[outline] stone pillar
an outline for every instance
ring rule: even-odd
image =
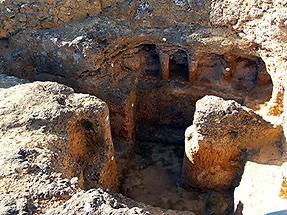
[[[169,64],[170,58],[169,54],[166,53],[162,51],[160,51],[160,60],[161,64],[162,78],[164,80],[169,80]]]
[[[96,113],[91,111],[87,113],[78,109],[75,115],[69,118],[68,134],[69,136],[68,152],[67,157],[65,160],[66,167],[66,174],[70,177],[79,177],[79,183],[82,189],[91,189],[100,186],[113,191],[118,191],[118,182],[115,158],[114,148],[111,134],[109,112],[108,106],[102,102]]]
[[[195,57],[193,53],[188,53],[188,62],[189,78],[189,82],[193,82],[196,78],[196,62]]]

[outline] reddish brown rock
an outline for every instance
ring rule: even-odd
[[[1,167],[0,174],[0,193],[15,200],[19,197],[30,203],[26,210],[33,210],[32,205],[36,204],[34,213],[66,199],[80,188],[85,189],[96,188],[100,186],[115,191],[118,187],[113,145],[110,131],[108,107],[105,103],[95,97],[84,94],[76,94],[71,88],[52,82],[41,82],[22,84],[22,80],[13,79],[17,86],[0,90],[0,128],[0,143],[1,147],[0,158]],[[13,193],[17,193],[18,197],[13,198]],[[7,78],[8,84],[12,78]]]
[[[33,33],[27,32],[19,33],[9,39],[10,50],[3,56],[6,72],[12,75],[33,80],[47,81],[47,80],[60,82],[74,88],[78,92],[89,93],[107,102],[110,110],[112,132],[115,143],[132,145],[136,138],[151,138],[149,134],[153,133],[152,139],[173,142],[182,141],[185,130],[192,122],[196,101],[206,95],[214,95],[227,99],[232,99],[251,108],[257,109],[271,98],[273,85],[265,64],[261,58],[255,55],[255,51],[243,49],[243,44],[238,45],[234,39],[225,38],[217,32],[208,31],[198,26],[173,25],[164,29],[160,29],[143,27],[136,30],[131,27],[129,22],[105,17],[94,17],[50,30],[38,31]],[[214,34],[214,42],[204,49],[198,39],[203,37],[205,33]],[[188,36],[197,32],[198,37],[192,38]],[[222,43],[226,45],[222,49]]]
[[[183,167],[183,178],[186,183],[193,187],[198,187],[203,189],[226,190],[234,188],[239,182],[243,169],[244,163],[250,154],[257,153],[265,146],[280,143],[282,135],[282,127],[276,127],[262,118],[251,110],[246,108],[231,100],[227,101],[217,97],[211,96],[207,96],[196,103],[196,110],[194,118],[193,125],[186,130],[185,138],[185,157]]]

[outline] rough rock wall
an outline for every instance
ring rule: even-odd
[[[286,87],[286,77],[285,73],[286,69],[286,54],[287,56],[286,47],[286,24],[287,8],[286,1],[274,0],[276,1],[262,1],[258,0],[248,1],[243,0],[239,1],[222,0],[224,1],[213,1],[211,5],[210,13],[210,21],[213,26],[220,27],[222,26],[229,27],[231,31],[235,32],[239,38],[255,45],[258,53],[266,63],[268,70],[272,77],[274,85],[273,97],[274,107],[270,106],[270,111],[274,114],[280,115],[283,111],[282,96]]]
[[[209,26],[209,17],[210,1],[206,0],[139,0],[133,0],[129,1],[123,0],[116,3],[114,0],[114,2],[109,10],[103,11],[102,15],[114,18],[118,18],[126,21],[131,23],[131,27],[135,29],[139,29],[143,27],[166,28],[174,24],[179,23],[186,23],[187,25],[191,25],[195,23],[200,25]]]
[[[0,38],[7,38],[12,34],[16,33],[21,30],[28,29],[43,29],[52,28],[60,25],[66,23],[73,21],[82,19],[88,16],[94,16],[99,14],[103,8],[110,6],[113,2],[110,0],[104,0],[106,1],[98,0],[91,1],[87,0],[79,0],[75,1],[67,0],[48,0],[50,1],[42,0],[38,1],[12,0],[0,0]]]
[[[115,169],[115,162],[109,124],[108,105],[93,96],[82,94],[77,94],[70,88],[53,82],[38,82],[25,84],[15,78],[7,77],[2,77],[1,82],[8,82],[0,87],[0,117],[1,121],[0,138],[1,149],[0,154],[0,214],[6,215],[11,214],[139,214],[143,215],[152,214],[156,215],[161,214],[173,215],[178,214],[189,215],[193,212],[178,212],[156,208],[137,203],[119,194],[110,194],[98,186],[108,188],[112,191],[116,190],[118,184]],[[90,189],[85,192],[80,188]],[[13,84],[17,86],[8,88]]]
[[[108,103],[110,108],[114,138],[124,137],[128,142],[132,142],[134,122],[132,113],[136,107],[136,95],[146,101],[152,96],[160,98],[155,107],[143,103],[139,117],[140,121],[146,112],[150,113],[150,118],[160,114],[150,110],[160,109],[162,126],[167,124],[168,113],[176,115],[172,109],[183,109],[179,114],[184,118],[180,122],[178,117],[174,116],[170,124],[182,124],[186,116],[192,122],[193,110],[189,111],[190,103],[195,104],[196,100],[208,94],[216,95],[229,99],[234,99],[241,103],[254,108],[270,99],[272,90],[272,82],[266,70],[264,62],[244,42],[228,36],[226,31],[216,31],[196,25],[189,26],[177,24],[161,29],[144,27],[136,30],[131,27],[129,21],[122,21],[106,17],[94,17],[50,30],[43,30],[32,33],[28,32],[20,33],[8,39],[2,64],[7,73],[34,80],[46,80],[55,81],[69,85],[78,91],[95,95]],[[183,100],[179,108],[171,105],[174,100]],[[150,89],[155,88],[156,85],[160,90],[152,95]],[[140,84],[143,92],[137,93],[137,88]],[[207,46],[205,39],[208,35],[209,40]],[[176,74],[182,69],[184,70],[183,74]],[[145,92],[150,93],[143,99]],[[142,80],[147,80],[145,84]],[[169,95],[164,94],[168,91]]]
[[[138,10],[138,3],[133,2],[128,4],[125,0],[113,8],[117,13],[110,12],[111,16],[125,18],[130,22],[135,23],[140,22],[141,26],[155,27],[160,28],[169,26],[173,23],[185,23],[189,26],[194,23],[214,30],[218,32],[226,30],[225,34],[249,44],[249,49],[254,51],[256,55],[262,57],[272,78],[274,85],[273,96],[268,108],[271,115],[275,115],[279,116],[283,111],[282,96],[283,95],[286,81],[285,73],[286,69],[286,16],[287,8],[286,1],[270,1],[254,0],[250,1],[244,0],[237,1],[227,0],[214,0],[210,1],[196,0],[169,1],[173,3],[171,4],[167,1],[161,1],[155,2],[150,0],[140,4],[145,5],[142,10]],[[142,11],[135,20],[134,16],[128,20],[125,13],[121,13],[121,7],[131,9],[133,4],[137,5],[135,11]],[[200,38],[201,42],[208,46],[215,42],[209,35],[205,35]],[[190,35],[189,38],[194,38],[196,35]],[[224,42],[220,48],[224,50]],[[162,11],[169,11],[169,13],[162,13]],[[121,16],[115,14],[122,14]]]
[[[22,30],[29,29],[44,29],[56,27],[64,23],[68,23],[73,21],[82,19],[88,16],[93,16],[101,14],[125,20],[133,20],[133,27],[140,26],[166,27],[175,22],[183,22],[190,23],[194,22],[205,23],[208,19],[208,15],[209,1],[203,0],[198,0],[194,1],[188,0],[157,1],[153,0],[130,1],[120,0],[96,0],[92,1],[86,0],[79,0],[75,1],[67,0],[44,0],[38,1],[16,0],[2,0],[0,3],[0,38],[6,38]],[[168,9],[171,13],[164,13],[162,12]]]
[[[133,97],[126,96],[132,91],[132,85],[126,83],[135,83],[135,74],[127,75],[125,68],[129,70],[138,66],[130,64],[133,58],[123,63],[124,67],[119,67],[113,70],[114,62],[123,51],[145,43],[157,44],[163,50],[171,51],[175,47],[187,50],[189,55],[199,53],[205,57],[206,51],[210,54],[224,55],[225,53],[230,52],[261,57],[265,63],[273,82],[273,96],[266,110],[267,115],[282,116],[284,91],[286,87],[286,1],[242,0],[238,1],[224,0],[214,0],[210,1],[190,0],[158,1],[148,0],[144,1],[130,1],[112,2],[111,6],[101,11],[100,15],[124,20],[124,24],[117,25],[118,21],[106,17],[91,19],[47,31],[37,30],[34,34],[22,33],[11,36],[20,30],[30,28],[36,29],[49,28],[87,16],[87,8],[75,13],[75,8],[67,6],[69,2],[64,1],[65,18],[57,20],[62,15],[55,2],[33,3],[29,4],[30,12],[26,14],[21,12],[21,6],[24,2],[24,9],[27,1],[2,1],[1,7],[2,29],[1,37],[9,37],[9,40],[1,41],[0,48],[1,52],[0,61],[0,67],[11,67],[5,68],[6,72],[31,79],[54,80],[69,84],[79,91],[83,91],[96,94],[100,91],[108,103],[112,95],[116,99],[113,106],[123,110],[124,114],[115,108],[113,122],[118,120],[118,124],[129,126],[126,115],[133,103]],[[46,12],[50,5],[56,8],[57,15],[50,16]],[[191,65],[196,65],[201,60],[190,58]],[[92,13],[98,14],[101,7],[93,7]],[[286,119],[287,98],[285,94],[285,123]],[[113,94],[108,93],[110,89],[116,89]],[[24,16],[28,18],[33,20],[27,23]],[[276,123],[281,124],[279,118],[275,118]],[[115,77],[120,77],[118,82],[113,81]],[[123,128],[120,132],[125,133],[127,129]],[[96,1],[93,5],[100,5]],[[205,63],[210,60],[203,59]],[[165,58],[165,53],[161,56]],[[188,69],[193,70],[192,66]],[[42,16],[44,12],[44,20]],[[206,71],[205,67],[202,71]]]
[[[114,156],[114,151],[110,131],[108,109],[105,103],[94,97],[82,94],[74,94],[73,90],[63,85],[49,82],[43,83],[37,82],[19,85],[0,91],[0,108],[1,128],[0,133],[1,141],[0,163],[1,161],[0,180],[1,205],[10,201],[4,199],[22,199],[26,202],[27,210],[33,210],[33,204],[38,212],[44,207],[48,206],[46,201],[53,199],[50,204],[64,199],[75,192],[80,187],[86,189],[100,185],[115,191],[117,186],[116,166]],[[84,124],[74,129],[74,123]]]
[[[89,93],[97,96],[107,102],[110,107],[112,121],[111,125],[115,140],[118,136],[128,142],[132,142],[135,116],[134,111],[136,87],[142,75],[138,72],[147,62],[141,62],[137,55],[142,45],[154,45],[159,56],[161,74],[159,82],[172,80],[178,78],[167,73],[172,69],[169,64],[175,53],[182,50],[187,57],[188,82],[170,87],[173,91],[171,97],[179,99],[181,94],[191,96],[192,103],[207,94],[215,95],[229,99],[233,99],[252,108],[256,106],[262,108],[264,102],[271,100],[261,112],[266,117],[275,116],[274,121],[279,124],[278,116],[282,121],[284,89],[286,84],[285,71],[285,49],[284,26],[277,24],[283,22],[285,6],[282,2],[258,1],[240,1],[236,2],[222,1],[150,1],[127,1],[111,2],[110,7],[102,10],[99,17],[90,17],[81,21],[66,24],[50,30],[38,30],[21,32],[0,43],[0,65],[8,74],[33,80],[55,81],[69,85],[79,92]],[[172,109],[162,101],[159,108],[165,107]],[[247,93],[243,92],[250,87],[255,89]],[[268,76],[267,72],[271,75],[273,86]],[[260,30],[259,25],[265,30],[263,34]],[[232,88],[240,88],[244,91],[237,91]],[[192,93],[188,92],[185,88],[189,88]],[[274,17],[274,23],[269,17]],[[145,110],[153,108],[148,106]]]
[[[271,75],[274,84],[273,97],[269,107],[271,114],[281,115],[282,111],[282,97],[285,79],[284,74],[285,69],[284,36],[286,34],[284,24],[285,20],[284,16],[286,8],[284,2],[280,1],[271,2],[269,1],[220,1],[216,0],[210,1],[197,0],[165,1],[109,1],[101,5],[109,6],[100,13],[101,16],[116,18],[123,20],[126,26],[130,28],[127,38],[133,38],[144,28],[152,30],[149,34],[157,35],[168,40],[175,40],[171,35],[176,34],[176,38],[182,38],[184,39],[174,41],[178,44],[184,46],[184,41],[189,41],[196,51],[205,49],[211,52],[226,52],[226,47],[241,48],[246,52],[251,52],[255,55],[262,57],[266,64],[267,70]],[[175,31],[177,27],[181,34],[174,31],[165,30],[166,34],[155,32],[159,29],[167,29],[173,25]],[[75,13],[70,14],[70,19],[81,13],[81,9]],[[40,12],[46,10],[33,10],[33,16],[37,16]],[[76,36],[69,40],[72,47],[71,41],[75,42],[80,39]],[[9,4],[9,1],[3,1],[3,11],[7,10],[5,4]],[[78,61],[81,65],[88,64],[92,65],[91,59],[89,63]],[[81,53],[74,58],[82,61]],[[85,53],[88,59],[92,57],[90,53]],[[96,65],[102,61],[95,59]],[[96,42],[102,44],[106,41],[102,39],[102,41]],[[13,56],[17,57],[18,53],[13,52]],[[19,3],[15,3],[12,8],[16,7]],[[109,28],[114,28],[112,23]],[[84,50],[89,51],[88,46]],[[7,29],[14,29],[8,26]],[[187,30],[181,27],[186,26]],[[226,38],[223,41],[220,37]],[[85,5],[85,1],[80,3]],[[188,30],[188,28],[193,29],[193,31]],[[76,2],[71,5],[77,5]],[[138,33],[134,31],[139,29]],[[90,38],[89,44],[93,38]],[[63,15],[68,13],[62,12]],[[98,4],[97,1],[93,4]],[[169,11],[169,13],[162,12]],[[69,3],[61,2],[65,4]]]

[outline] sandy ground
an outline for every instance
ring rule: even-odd
[[[137,201],[151,205],[167,209],[182,210],[187,210],[195,212],[197,214],[228,214],[232,208],[233,201],[231,195],[223,194],[212,192],[203,192],[189,188],[189,189],[184,188],[181,182],[181,168],[184,151],[183,145],[164,145],[160,143],[143,142],[145,143],[140,143],[141,149],[130,164],[129,172],[125,175],[121,190],[123,194]]]

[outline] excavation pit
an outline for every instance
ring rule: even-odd
[[[287,176],[286,157],[286,77],[287,59],[285,2],[281,1],[209,1],[205,0],[141,1],[122,0],[94,1],[24,1],[2,0],[1,4],[0,55],[0,72],[37,83],[6,90],[1,88],[1,141],[0,162],[2,166],[0,173],[0,212],[16,214],[149,214],[188,215],[201,214],[216,215],[239,214],[250,215],[270,214],[286,210],[286,180]],[[9,87],[14,78],[4,79],[4,88]],[[46,84],[37,81],[52,81]],[[2,80],[6,75],[0,74]]]
[[[196,61],[191,61],[191,56],[187,50],[182,49],[169,51],[165,51],[154,45],[147,44],[140,47],[134,57],[140,59],[141,65],[135,72],[137,76],[137,81],[129,101],[133,105],[125,121],[131,123],[128,127],[130,129],[129,133],[132,138],[132,147],[135,153],[127,159],[121,180],[120,192],[137,201],[157,207],[183,211],[192,211],[196,214],[204,214],[208,213],[219,214],[231,214],[233,210],[233,187],[223,191],[215,191],[211,189],[199,189],[194,186],[187,186],[182,180],[182,167],[184,156],[184,132],[192,124],[197,101],[207,95],[214,95],[227,99],[231,99],[254,110],[258,110],[270,100],[272,93],[272,83],[271,78],[267,72],[265,64],[261,58],[253,56],[224,54],[226,55],[209,54],[199,55]]]
[[[106,102],[109,106],[110,120],[113,142],[116,149],[116,159],[121,193],[135,201],[165,209],[172,209],[182,211],[191,211],[197,214],[231,214],[233,210],[233,189],[222,192],[206,189],[200,189],[196,186],[187,186],[182,179],[182,167],[185,154],[184,143],[184,135],[187,128],[193,124],[194,115],[196,102],[207,95],[213,95],[226,99],[231,99],[256,111],[271,99],[273,85],[263,60],[256,56],[245,55],[239,52],[217,53],[196,53],[188,47],[178,47],[171,45],[149,43],[140,45],[120,51],[107,60],[95,71],[84,70],[76,79],[65,77],[65,81],[76,84],[77,91],[92,94]],[[84,163],[83,167],[86,171],[85,156],[81,157],[77,150],[72,147],[72,153],[76,159],[80,158],[80,163]],[[81,123],[75,127],[81,127],[85,136],[89,136],[90,126],[85,123]],[[84,189],[94,188],[98,185],[92,184],[83,184]],[[90,172],[86,170],[87,174],[82,174],[86,179],[90,179]],[[230,133],[232,138],[236,139],[237,133],[235,131]],[[43,75],[47,71],[36,75],[50,78]],[[49,63],[40,63],[44,66]],[[39,71],[44,71],[39,66]],[[76,145],[76,140],[72,145]]]

